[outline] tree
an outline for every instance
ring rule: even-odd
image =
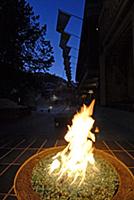
[[[18,3],[19,12],[17,13],[19,14],[18,21],[18,50],[20,46],[21,47],[20,52],[20,57],[22,60],[22,65],[21,65],[23,70],[32,71],[34,72],[45,71],[49,69],[54,61],[53,53],[53,49],[51,46],[50,41],[49,41],[45,39],[46,33],[47,28],[46,25],[42,26],[40,26],[39,19],[39,15],[36,16],[33,11],[32,7],[24,0],[20,0]]]
[[[1,72],[2,70],[6,71],[7,70],[9,72],[11,68],[12,70],[16,67],[14,65],[15,61],[16,53],[15,45],[17,37],[16,19],[17,13],[17,2],[13,0],[1,0],[0,3],[0,41],[0,62]]]
[[[39,22],[39,16],[34,14],[33,9],[30,5],[26,0],[0,0],[0,59],[0,96],[9,96],[12,88],[19,88],[23,82],[24,85],[23,79],[27,82],[24,77],[25,75],[27,79],[26,72],[34,72],[47,71],[52,65],[54,61],[53,53],[53,49],[50,43],[50,41],[46,40],[46,36],[47,26],[45,25],[41,26]]]
[[[41,26],[39,22],[39,15],[35,15],[32,8],[29,3],[26,2],[26,0],[1,0],[0,5],[0,25],[1,29],[0,34],[0,66],[5,69],[6,73],[12,71],[13,69],[17,71],[19,70],[35,72],[44,71],[48,70],[52,65],[54,61],[53,53],[53,49],[49,41],[45,39],[47,29],[46,25]]]

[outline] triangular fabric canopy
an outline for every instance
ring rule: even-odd
[[[67,58],[65,61],[64,59],[64,64],[66,67],[70,67],[71,63]]]
[[[65,61],[64,59],[64,65],[67,72],[71,75],[71,66],[70,68],[71,62],[68,60],[70,59],[66,59]]]
[[[67,43],[68,42],[70,38],[70,34],[64,32],[62,33],[61,34],[60,42],[59,46],[63,49],[66,47]]]
[[[70,60],[71,56],[67,55],[63,55],[64,60]]]
[[[69,83],[71,83],[71,76],[72,78],[71,73],[71,67],[69,65],[68,68],[65,64],[65,68],[63,69],[65,69],[67,78]]]
[[[72,79],[71,72],[71,65],[70,67],[71,63],[70,60],[71,56],[69,56],[69,55],[71,48],[71,47],[66,46],[63,50],[64,65],[65,71],[66,71],[66,75],[69,83],[70,81],[71,83],[71,77]]]
[[[66,46],[63,48],[63,57],[65,57],[69,55],[71,48],[72,47]]]
[[[60,10],[58,10],[58,17],[56,30],[61,33],[64,32],[65,29],[70,19],[71,15],[69,15],[69,14],[64,12]]]

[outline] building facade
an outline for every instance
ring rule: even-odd
[[[99,68],[99,38],[98,21],[100,12],[101,2],[100,0],[86,0],[85,3],[85,7],[83,21],[83,22],[80,45],[79,54],[76,72],[76,80],[78,83],[78,91],[79,95],[88,95],[89,93],[89,96],[96,92],[98,86]]]
[[[124,105],[133,106],[134,104],[134,0],[104,0],[99,19],[99,23],[100,45],[100,100],[101,105],[118,106],[120,107]]]

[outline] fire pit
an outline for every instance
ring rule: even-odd
[[[118,176],[117,173],[113,167],[105,160],[97,154],[96,155],[96,165],[98,169],[99,170],[93,169],[91,165],[88,165],[85,178],[82,184],[80,186],[81,179],[79,176],[76,181],[72,184],[73,178],[72,177],[68,177],[66,173],[60,180],[58,175],[58,171],[56,170],[52,177],[52,175],[48,173],[49,166],[52,161],[52,156],[48,156],[40,160],[40,161],[35,167],[33,170],[32,175],[32,184],[34,191],[35,191],[40,195],[42,199],[49,199],[50,197],[54,199],[87,199],[111,199],[115,194],[118,188],[119,182]]]
[[[95,200],[133,200],[134,191],[133,190],[134,186],[134,182],[133,177],[130,171],[120,161],[108,154],[102,151],[98,150],[94,148],[95,139],[95,135],[91,131],[94,123],[94,119],[92,117],[94,105],[95,101],[93,100],[89,107],[83,106],[80,112],[75,115],[72,121],[72,126],[68,126],[68,131],[65,136],[65,140],[69,143],[66,147],[58,147],[47,149],[41,153],[37,154],[24,163],[17,173],[14,184],[15,192],[19,200],[25,199],[38,200],[53,199],[80,200],[84,199]]]
[[[14,182],[14,187],[18,200],[23,200],[27,199],[34,200],[41,200],[43,195],[43,186],[39,185],[39,187],[37,188],[38,192],[34,191],[34,187],[35,189],[36,187],[32,186],[33,180],[33,172],[39,164],[43,158],[44,161],[44,158],[57,153],[58,152],[64,149],[63,145],[62,147],[59,147],[49,148],[40,153],[33,156],[24,163],[19,170],[16,175]],[[134,185],[134,181],[133,176],[126,166],[121,162],[117,159],[106,153],[100,150],[95,149],[95,153],[96,157],[100,157],[101,158],[112,165],[116,171],[118,175],[118,179],[114,187],[118,189],[117,190],[113,195],[114,196],[108,199],[112,200],[133,200],[134,194],[134,189],[133,191]],[[57,199],[55,198],[51,198],[51,196],[48,198],[43,197],[45,198],[43,199]],[[51,195],[54,195],[53,194],[53,190],[51,190]],[[93,199],[91,198],[82,198],[85,199]],[[62,198],[61,196],[61,199],[68,199],[66,198]],[[103,197],[100,199],[104,199]],[[104,180],[103,179],[102,184]],[[77,198],[75,199],[80,199],[78,198]],[[90,183],[89,186],[90,188]]]

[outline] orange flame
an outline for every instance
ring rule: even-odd
[[[94,123],[94,119],[91,117],[93,113],[94,103],[95,105],[95,100],[93,100],[89,106],[90,107],[88,107],[84,105],[81,109],[81,111],[77,113],[74,117],[72,121],[72,126],[68,126],[68,131],[66,135],[65,134],[65,139],[68,143],[67,147],[62,151],[58,153],[53,157],[53,161],[51,165],[50,166],[50,175],[53,171],[58,170],[59,178],[60,179],[64,174],[68,177],[73,177],[73,179],[72,183],[74,183],[78,177],[81,177],[80,185],[83,182],[88,164],[90,164],[94,166],[95,162],[93,154],[93,144],[95,141],[95,136],[91,131],[92,127]]]

